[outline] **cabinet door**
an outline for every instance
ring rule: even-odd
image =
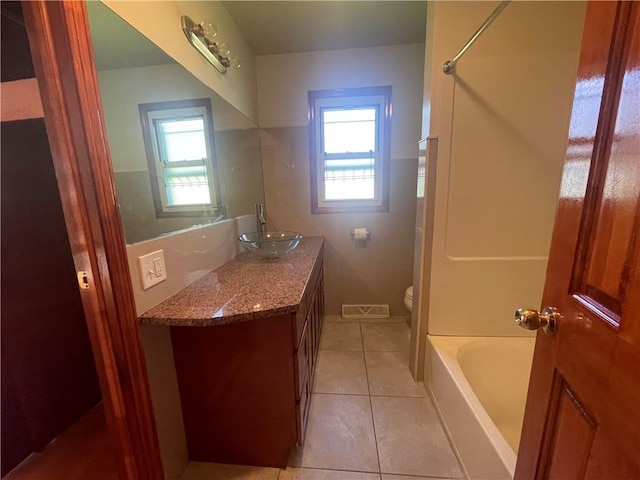
[[[296,402],[297,412],[297,439],[298,445],[302,445],[304,442],[304,437],[309,410],[311,389],[312,385],[311,370],[307,363],[307,369],[299,376],[301,388],[299,398]],[[305,338],[305,342],[308,346],[310,348],[311,341],[308,335]]]
[[[286,465],[289,452],[297,442],[297,392],[295,383],[296,373],[291,314],[225,325],[199,327],[171,327],[171,337],[190,461],[196,461],[279,467]]]
[[[295,359],[294,365],[296,370],[295,372],[296,386],[296,400],[300,400],[304,385],[305,379],[309,376],[308,373],[310,366],[311,348],[312,344],[310,335],[312,330],[310,321],[308,316],[304,325],[301,339],[297,349],[294,355]]]
[[[321,268],[319,275],[317,288],[316,293],[316,300],[315,304],[316,312],[315,326],[316,336],[316,341],[315,345],[317,350],[319,343],[321,331],[324,315],[324,285],[323,268]]]
[[[321,270],[314,293],[309,315],[311,318],[311,323],[313,332],[312,351],[312,368],[315,368],[315,362],[319,346],[324,310],[324,297],[322,268]]]

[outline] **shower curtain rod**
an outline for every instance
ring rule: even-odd
[[[510,0],[504,0],[498,5],[490,15],[461,49],[455,57],[451,60],[446,61],[443,65],[442,69],[445,74],[451,74],[455,71],[455,67],[458,61],[468,49],[481,35],[484,31],[500,14],[507,6],[510,2]]]

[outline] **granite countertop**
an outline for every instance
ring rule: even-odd
[[[145,324],[173,326],[207,326],[228,324],[272,316],[296,312],[324,241],[322,237],[304,237],[296,249],[279,259],[273,260],[263,259],[254,254],[243,252],[217,269],[212,271],[174,295],[140,315],[140,321]]]

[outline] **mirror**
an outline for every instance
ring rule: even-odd
[[[87,6],[102,99],[105,123],[115,177],[116,190],[127,244],[137,243],[191,227],[255,212],[255,203],[264,203],[260,135],[256,125],[108,8],[100,2],[87,2]],[[200,164],[201,176],[176,174],[178,162],[163,160],[161,142],[154,147],[150,143],[155,136],[146,132],[147,144],[145,149],[145,134],[140,105],[161,104],[172,105],[195,100],[210,102],[213,135],[204,135],[212,140],[210,146],[201,150],[211,153],[207,165]],[[181,182],[180,187],[188,190],[191,185],[202,190],[202,179],[216,184],[210,188],[215,194],[206,206],[199,204],[192,209],[181,206],[167,214],[173,205],[166,205],[176,178]],[[195,168],[192,160],[185,159],[183,170]],[[184,112],[177,112],[176,118],[184,119]],[[156,168],[149,168],[149,162],[157,161]],[[156,155],[155,159],[151,153],[155,147]]]

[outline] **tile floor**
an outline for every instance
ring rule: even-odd
[[[326,316],[323,328],[304,446],[293,452],[287,469],[237,466],[191,462],[180,480],[395,480],[462,479],[464,475],[423,385],[413,381],[408,369],[410,331],[404,317],[393,317],[389,319],[343,319],[338,316]]]

